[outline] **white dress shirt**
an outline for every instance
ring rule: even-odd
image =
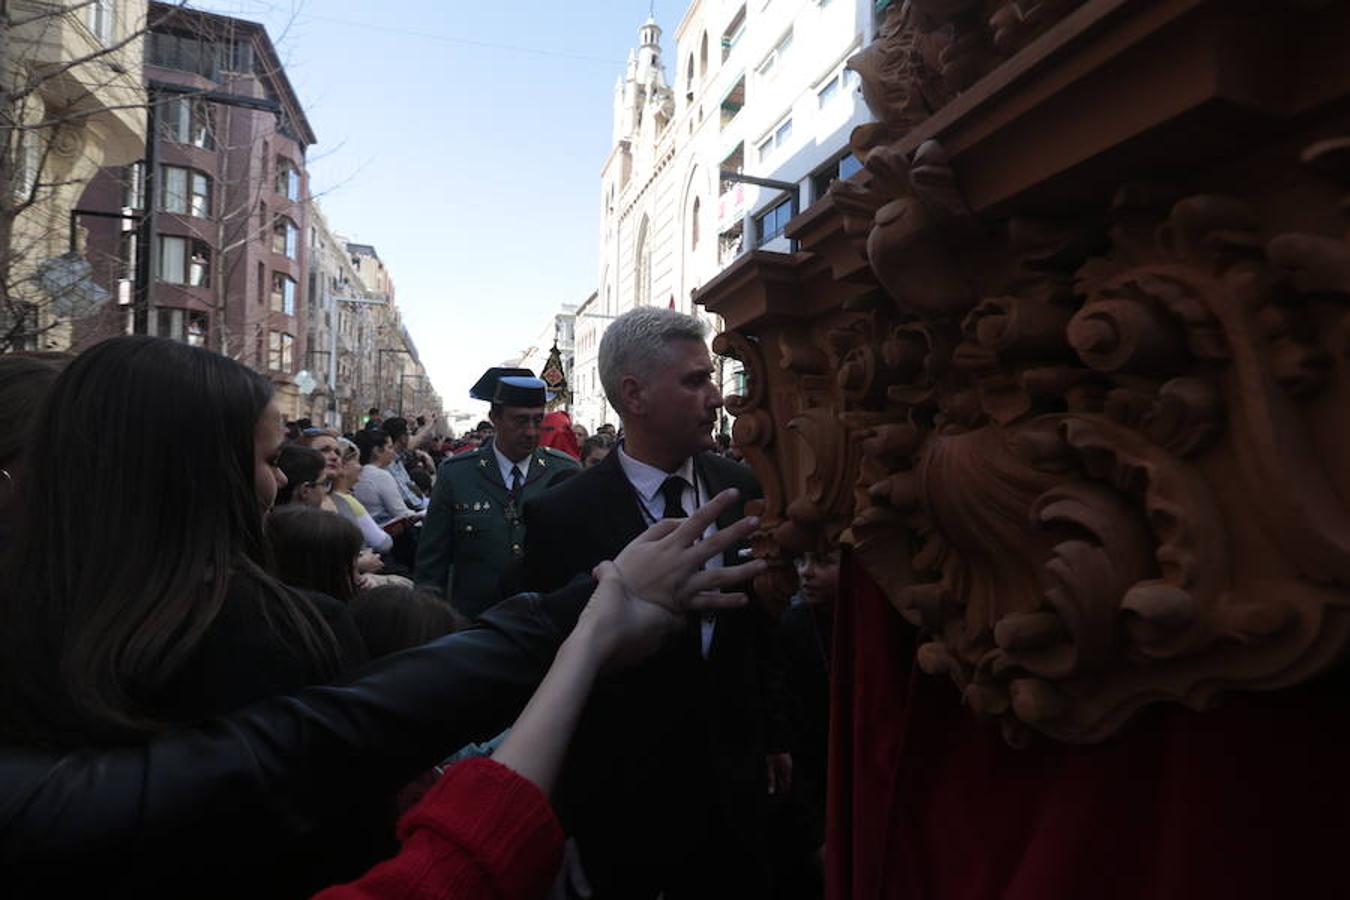
[[[705,485],[695,477],[693,458],[688,458],[676,471],[668,472],[629,456],[621,443],[616,449],[622,470],[637,494],[644,520],[650,525],[664,518],[666,502],[660,488],[670,476],[683,477],[685,484],[681,497],[681,505],[687,514],[693,513],[710,499]],[[716,620],[715,613],[705,613],[701,621],[701,652],[704,659],[708,657],[714,633]],[[720,568],[724,563],[719,555],[704,563],[704,569]],[[705,539],[716,532],[717,528],[714,522],[704,532]]]
[[[520,461],[511,461],[503,454],[494,441],[492,447],[499,466],[503,482],[509,491],[512,485],[511,472],[513,468],[519,467],[522,478],[522,486],[528,478],[529,469],[533,455],[528,455]]]

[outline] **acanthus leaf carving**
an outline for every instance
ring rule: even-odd
[[[923,671],[952,681],[971,710],[997,721],[1013,744],[1041,735],[1072,742],[1103,741],[1149,703],[1170,702],[1203,709],[1222,690],[1275,690],[1324,672],[1350,652],[1350,435],[1339,414],[1350,393],[1350,141],[1319,132],[1300,153],[1272,146],[1268,168],[1174,174],[1177,183],[1125,182],[1110,202],[1044,217],[1022,210],[1001,221],[971,214],[942,145],[905,141],[905,135],[981,75],[1082,7],[1079,1],[915,0],[890,5],[879,41],[851,61],[879,123],[855,131],[852,144],[865,172],[830,189],[847,240],[865,254],[876,291],[813,322],[754,321],[775,387],[754,409],[773,420],[747,426],[756,440],[776,425],[767,473],[781,484],[764,546],[781,558],[839,534],[900,615],[923,631],[916,661]],[[1300,204],[1271,201],[1296,181]]]

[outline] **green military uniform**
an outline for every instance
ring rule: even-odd
[[[462,454],[441,463],[418,546],[415,579],[417,585],[442,594],[460,612],[472,619],[500,600],[500,578],[523,558],[525,530],[523,518],[523,504],[544,492],[561,472],[580,467],[572,457],[551,447],[537,447],[531,455],[523,486],[514,501],[503,478],[490,440],[477,451]]]

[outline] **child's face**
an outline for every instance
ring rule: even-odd
[[[801,597],[809,604],[826,604],[834,601],[838,591],[839,567],[838,551],[834,550],[826,554],[807,553],[797,561]]]

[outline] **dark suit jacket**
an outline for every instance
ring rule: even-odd
[[[556,800],[564,822],[578,839],[585,868],[600,897],[649,897],[666,886],[672,871],[699,863],[688,856],[709,831],[709,816],[733,823],[747,843],[755,842],[764,791],[764,752],[786,748],[780,686],[772,660],[770,623],[761,609],[753,605],[719,614],[708,659],[702,659],[697,617],[646,664],[603,680],[593,694],[573,744]],[[613,452],[598,464],[526,505],[526,581],[530,590],[546,590],[614,556],[647,527],[635,493]],[[763,495],[749,468],[705,452],[694,459],[698,475],[709,496],[731,486],[741,490],[741,499],[717,524],[725,528],[742,516],[745,502]],[[739,562],[733,548],[723,562]]]

